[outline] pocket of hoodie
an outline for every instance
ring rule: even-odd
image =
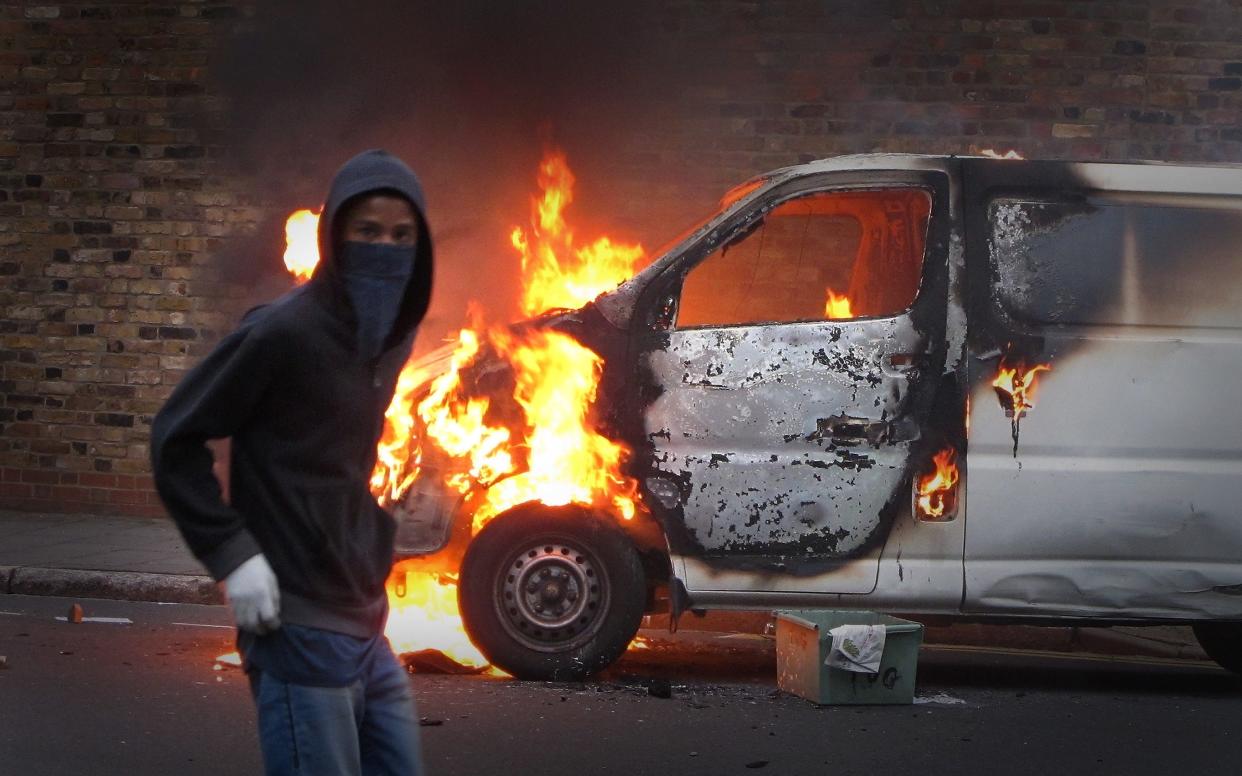
[[[388,570],[380,567],[384,559],[373,558],[375,533],[380,528],[375,525],[373,514],[377,507],[369,493],[364,489],[335,486],[322,488],[304,489],[300,493],[312,545],[308,548],[317,568],[309,570],[312,574],[327,571],[342,575],[364,590],[373,587],[378,579],[381,583]]]

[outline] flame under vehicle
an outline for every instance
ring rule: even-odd
[[[507,481],[478,474],[460,489],[432,448],[422,448],[419,474],[396,508],[400,554],[460,569],[459,602],[472,639],[493,663],[521,678],[581,677],[619,657],[647,612],[711,609],[846,608],[1033,624],[1193,624],[1209,654],[1229,668],[1242,669],[1242,422],[1232,388],[1242,373],[1242,169],[1141,163],[1078,163],[903,155],[859,155],[776,170],[728,193],[718,210],[627,281],[579,309],[549,312],[513,329],[567,334],[603,359],[593,419],[602,434],[629,449],[621,468],[635,487],[636,514],[619,516],[610,504],[527,502],[476,522],[489,492]],[[513,371],[483,348],[459,376],[500,417],[512,403]],[[427,383],[450,366],[451,347],[415,364]]]

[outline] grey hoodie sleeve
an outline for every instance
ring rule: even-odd
[[[206,441],[233,435],[251,415],[276,374],[278,347],[266,346],[255,326],[245,324],[220,342],[211,354],[184,377],[154,420],[150,439],[154,480],[160,496],[192,552],[219,582],[243,562],[262,550],[245,525],[243,516],[223,501],[220,486],[212,472],[213,457]]]

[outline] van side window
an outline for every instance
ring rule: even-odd
[[[779,204],[751,231],[726,243],[691,270],[684,280],[677,315],[677,327],[737,325],[770,322],[815,321],[897,315],[911,306],[919,288],[931,201],[929,193],[920,189],[876,189],[814,193]]]
[[[1031,324],[1072,325],[1131,325],[1242,328],[1242,272],[1238,248],[1242,243],[1242,203],[1223,198],[1164,194],[1156,195],[1108,195],[1053,198],[1038,196],[994,197],[988,204],[989,236],[994,302],[1012,317]]]

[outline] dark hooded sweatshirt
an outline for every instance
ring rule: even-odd
[[[236,330],[182,380],[153,422],[151,446],[156,488],[193,553],[219,581],[260,551],[270,562],[280,585],[282,621],[365,638],[381,632],[387,608],[384,584],[392,564],[394,521],[369,494],[368,484],[386,409],[430,298],[433,258],[422,192],[416,176],[398,159],[382,151],[368,151],[345,163],[332,183],[319,224],[320,261],[310,281],[270,304],[251,310]],[[413,203],[421,228],[414,267],[395,324],[379,358],[364,360],[356,345],[354,313],[336,267],[334,223],[343,204],[360,195],[379,190],[395,191]],[[231,436],[231,503],[225,503],[211,468],[213,459],[205,441]]]

